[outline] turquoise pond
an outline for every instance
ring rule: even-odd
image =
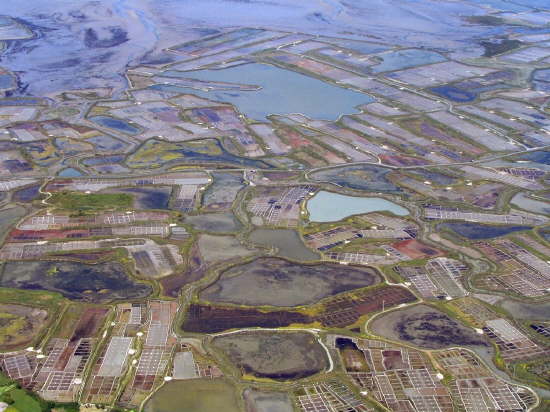
[[[310,215],[310,220],[314,222],[329,222],[338,221],[350,216],[358,214],[362,214],[379,211],[387,211],[399,216],[404,216],[409,214],[408,210],[397,204],[382,198],[374,197],[356,197],[343,195],[325,191],[320,191],[307,202],[307,208]]]
[[[76,169],[72,168],[65,168],[58,173],[58,176],[63,177],[80,177],[84,175],[83,173]]]
[[[357,113],[356,106],[375,101],[369,95],[333,85],[295,72],[270,65],[257,63],[252,63],[219,70],[204,70],[184,72],[172,71],[163,72],[163,76],[198,79],[204,81],[211,81],[235,83],[243,83],[260,86],[262,89],[251,91],[223,91],[217,90],[207,91],[160,84],[150,87],[156,89],[168,91],[195,94],[209,99],[231,103],[237,107],[239,111],[248,117],[257,120],[263,120],[270,114],[282,114],[301,113],[311,118],[331,120],[336,120],[340,115],[350,113]]]

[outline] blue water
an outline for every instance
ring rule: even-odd
[[[157,85],[152,88],[164,90],[195,94],[210,99],[232,103],[247,117],[258,120],[263,120],[270,114],[279,114],[302,113],[311,118],[331,120],[335,120],[342,114],[357,112],[355,106],[375,101],[368,95],[329,84],[320,80],[274,66],[265,64],[253,63],[220,70],[205,70],[184,72],[168,71],[166,75],[192,78],[202,80],[242,83],[260,86],[261,90],[253,91],[234,92],[222,91],[200,91],[184,88],[165,87],[165,85]]]
[[[11,18],[3,16],[0,16],[0,26],[5,26],[10,25],[14,22],[13,21]]]
[[[467,91],[453,86],[443,85],[445,86],[440,86],[429,89],[432,92],[440,96],[456,102],[469,102],[475,100],[478,94],[473,92]]]
[[[6,89],[11,88],[15,86],[15,82],[13,77],[9,74],[0,74],[0,89]]]
[[[550,152],[546,151],[536,151],[534,152],[530,152],[520,156],[518,156],[518,159],[524,160],[528,160],[533,162],[542,164],[546,165],[550,165]]]
[[[391,71],[413,67],[421,65],[446,61],[447,59],[442,55],[438,53],[430,51],[418,49],[408,49],[404,50],[400,50],[381,53],[376,56],[382,60],[379,64],[372,66],[372,72],[377,73],[388,71]]]
[[[138,201],[139,206],[135,206],[141,209],[168,209],[169,202],[170,198],[170,190],[163,190],[163,188],[158,189],[152,188],[145,188],[133,187],[131,188],[125,188],[117,189],[116,193],[124,193],[132,195],[132,196],[137,195]]]
[[[533,72],[533,79],[546,82],[550,82],[550,69],[540,69],[542,70],[537,70]]]
[[[533,229],[529,226],[495,226],[472,223],[444,223],[437,226],[439,228],[446,228],[466,238],[474,240],[484,239],[488,239],[506,235],[518,231],[523,231]]]
[[[93,122],[101,126],[113,129],[132,135],[138,134],[140,131],[140,129],[131,125],[127,122],[123,120],[107,116],[103,116],[95,116],[88,118]]]
[[[532,83],[535,90],[544,91],[550,91],[550,69],[541,69],[543,70],[538,70],[533,73]]]
[[[307,202],[307,208],[309,212],[311,221],[316,222],[329,222],[338,221],[352,215],[361,214],[378,211],[388,211],[399,216],[404,216],[409,214],[408,210],[392,202],[382,198],[372,197],[356,197],[343,195],[325,191],[320,191]]]
[[[30,202],[36,199],[40,196],[40,184],[37,184],[23,188],[18,190],[13,193],[13,201],[18,202]]]
[[[76,169],[72,168],[68,168],[61,170],[58,174],[58,176],[63,177],[80,177],[84,175],[83,173]]]

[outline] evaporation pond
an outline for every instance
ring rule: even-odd
[[[382,61],[371,68],[374,73],[381,73],[381,72],[398,70],[422,65],[442,62],[448,60],[442,55],[433,51],[418,49],[406,49],[404,50],[390,51],[377,54],[376,57]]]
[[[261,63],[253,63],[220,70],[204,70],[185,72],[168,71],[163,73],[163,76],[190,78],[206,81],[241,83],[260,86],[261,89],[253,91],[207,91],[188,89],[187,92],[211,99],[232,103],[246,116],[258,120],[263,120],[268,114],[280,114],[301,113],[311,118],[331,120],[336,120],[340,115],[357,112],[355,106],[375,101],[369,95],[336,86],[292,71]]]
[[[58,173],[58,176],[63,177],[79,177],[83,176],[83,173],[76,169],[72,168],[65,168]]]
[[[107,116],[98,115],[88,118],[93,122],[101,126],[117,130],[118,131],[132,135],[138,134],[140,131],[138,128],[133,126],[127,122],[123,120]]]
[[[6,89],[11,88],[15,86],[15,81],[13,77],[9,74],[0,74],[0,89]]]
[[[404,216],[409,214],[408,210],[397,204],[382,198],[374,197],[356,197],[343,195],[325,191],[320,191],[307,202],[307,208],[309,212],[311,221],[316,222],[329,222],[338,221],[352,215],[368,213],[378,211],[387,211],[400,216]]]

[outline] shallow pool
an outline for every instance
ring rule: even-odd
[[[375,56],[380,59],[380,63],[372,66],[372,71],[375,73],[398,70],[423,65],[446,61],[447,59],[439,53],[427,50],[417,49],[406,49],[404,50],[390,51],[379,54]]]
[[[530,226],[497,226],[487,225],[470,222],[451,222],[447,223],[443,223],[436,226],[438,230],[445,228],[450,230],[459,235],[472,240],[489,239],[507,235],[507,234],[519,231],[525,231],[533,228]]]
[[[58,176],[63,177],[79,177],[83,176],[83,173],[80,171],[76,169],[72,168],[65,168],[58,173]]]
[[[15,79],[9,74],[0,74],[0,89],[7,89],[15,87]]]
[[[550,202],[546,201],[540,197],[539,200],[530,197],[524,192],[519,192],[512,198],[510,202],[514,205],[522,209],[526,210],[530,212],[548,215],[550,212]]]
[[[99,125],[125,133],[132,135],[138,134],[140,132],[139,128],[135,127],[131,125],[127,122],[123,120],[107,116],[97,115],[99,116],[95,116],[88,118],[93,122]]]

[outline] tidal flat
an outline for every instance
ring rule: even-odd
[[[379,316],[369,324],[369,329],[376,334],[393,340],[402,342],[426,349],[441,349],[456,346],[464,346],[471,349],[490,346],[485,340],[472,329],[465,326],[438,310],[427,305],[419,304],[409,308],[395,310]]]
[[[277,249],[277,255],[289,259],[301,261],[307,261],[318,260],[321,256],[307,247],[306,247],[296,230],[290,229],[270,229],[258,228],[251,232],[248,239],[253,243],[266,247]]]
[[[307,332],[269,331],[260,331],[256,332],[245,332],[222,336],[214,338],[212,342],[213,346],[223,352],[235,367],[247,374],[262,378],[267,378],[277,380],[283,380],[304,378],[318,373],[326,369],[329,364],[325,350],[318,342],[315,335]]]
[[[39,289],[57,292],[70,299],[94,303],[102,303],[114,301],[147,297],[152,291],[152,287],[147,284],[140,283],[130,278],[121,264],[114,262],[99,263],[94,265],[72,262],[30,261],[14,261],[5,264],[0,275],[0,286],[12,288],[35,290]]]
[[[225,303],[254,306],[266,306],[288,307],[313,304],[324,298],[348,291],[374,285],[381,282],[382,278],[374,268],[347,266],[332,263],[314,264],[299,264],[281,258],[263,257],[255,259],[251,262],[234,266],[223,272],[217,281],[203,290],[200,294],[201,299],[217,303]]]
[[[195,230],[203,232],[222,233],[232,233],[237,232],[242,229],[242,225],[232,212],[226,212],[224,213],[213,213],[191,216],[187,216],[184,221],[184,222],[193,226]]]

